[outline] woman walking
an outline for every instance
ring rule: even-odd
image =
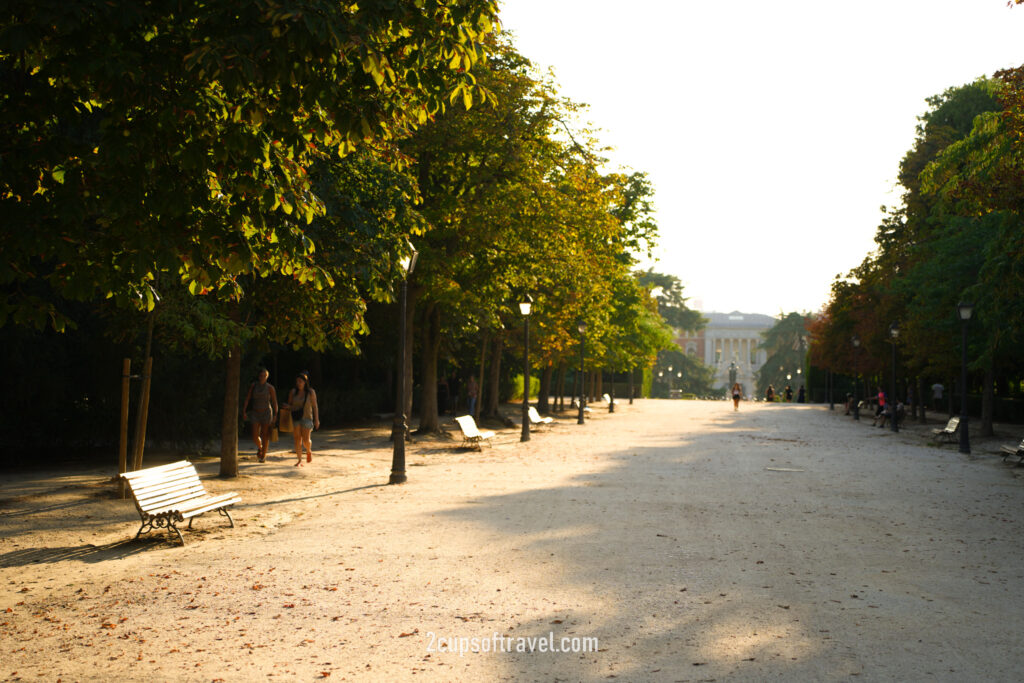
[[[250,420],[251,424],[253,440],[257,447],[257,462],[265,462],[272,426],[276,420],[278,409],[278,402],[274,386],[268,382],[269,374],[267,368],[259,367],[256,379],[249,387],[243,406],[243,420]],[[251,402],[252,410],[251,419],[248,414]]]
[[[742,389],[737,381],[732,387],[731,391],[732,395],[732,399],[734,404],[734,411],[738,411],[739,404],[742,394]]]
[[[316,393],[309,383],[309,377],[307,372],[300,372],[295,379],[295,386],[289,393],[287,404],[283,407],[291,411],[293,422],[293,436],[297,461],[294,466],[302,466],[302,452],[304,447],[306,454],[306,461],[310,463],[312,459],[311,444],[311,434],[314,429],[318,429],[320,425]]]

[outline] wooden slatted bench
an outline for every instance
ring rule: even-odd
[[[486,443],[497,434],[493,431],[489,430],[479,430],[472,415],[456,416],[455,420],[459,426],[463,436],[463,440],[462,445],[481,449],[482,444]]]
[[[571,405],[573,409],[578,410],[580,403],[578,398],[573,398]],[[587,413],[591,413],[592,409],[587,405],[585,403],[583,409],[585,414]]]
[[[1007,457],[1018,457],[1017,466],[1024,464],[1024,439],[1016,446],[1009,446],[1005,445],[1001,446],[1001,450],[1003,453],[1003,462],[1006,462]]]
[[[960,418],[955,416],[950,418],[945,427],[941,429],[932,429],[933,438],[942,443],[951,443],[955,441],[955,437],[958,433]]]
[[[230,493],[212,496],[204,488],[192,463],[185,460],[174,463],[125,473],[120,475],[127,481],[142,522],[136,538],[146,531],[165,527],[176,534],[183,545],[184,541],[177,524],[187,519],[191,530],[192,518],[215,510],[227,517],[232,528],[234,524],[227,508],[241,501],[237,493]]]
[[[552,417],[542,417],[534,406],[528,406],[528,417],[532,426],[536,427],[549,426],[554,422]]]

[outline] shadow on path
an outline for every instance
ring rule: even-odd
[[[90,544],[75,546],[51,548],[28,548],[16,550],[0,555],[0,567],[15,567],[41,563],[54,563],[70,560],[93,563],[120,559],[152,550],[167,545],[166,539],[152,537],[148,538],[124,540],[97,546]]]

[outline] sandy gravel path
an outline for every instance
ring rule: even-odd
[[[239,480],[203,479],[211,490],[238,490],[243,498],[230,531],[217,516],[200,519],[183,549],[159,539],[128,541],[137,527],[130,503],[110,499],[97,472],[8,476],[0,492],[0,680],[293,680],[788,681],[1022,680],[1024,667],[1020,636],[1024,629],[1024,482],[991,454],[969,461],[952,447],[929,447],[920,428],[895,435],[818,407],[745,405],[737,414],[724,402],[640,401],[611,415],[599,412],[584,428],[565,416],[555,428],[520,445],[517,430],[503,430],[495,447],[478,454],[454,449],[455,442],[429,441],[410,446],[409,484],[385,487],[390,457],[379,431],[317,435],[322,452],[312,466],[297,469],[282,458],[264,466],[246,462]],[[541,645],[548,638],[556,647],[583,648],[597,639],[597,652],[493,652]]]

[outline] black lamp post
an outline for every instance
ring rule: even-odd
[[[587,329],[587,323],[581,319],[577,321],[577,327],[580,334],[580,386],[579,388],[580,392],[578,406],[578,417],[577,424],[584,425],[585,389],[584,369],[585,365],[585,336]]]
[[[890,395],[888,401],[888,406],[890,411],[891,429],[894,432],[899,432],[896,395],[896,345],[899,334],[899,330],[898,323],[894,322],[889,326],[890,341],[892,345],[892,371],[890,387]]]
[[[959,452],[965,454],[971,454],[969,438],[968,423],[967,394],[967,358],[968,324],[973,312],[974,304],[962,302],[957,305],[958,315],[962,323],[961,384],[961,410],[959,426]]]
[[[857,373],[855,373],[854,382],[853,412],[855,420],[859,421],[860,418],[859,413],[860,396],[855,395],[859,393],[857,378]],[[855,355],[859,360],[859,350],[861,342],[858,335],[853,335],[851,338],[851,342],[854,348]]]
[[[529,319],[533,298],[527,294],[519,304],[520,311],[524,318],[524,367],[523,372],[524,378],[522,412],[522,421],[521,442],[530,441],[529,401],[530,377],[529,348]]]
[[[834,403],[833,380],[833,373],[831,368],[828,369],[827,385],[827,389],[829,397],[829,407],[830,411],[834,411],[835,408]]]
[[[418,252],[412,247],[410,254],[402,259],[403,275],[400,304],[399,346],[396,399],[396,408],[392,431],[393,451],[393,458],[389,484],[401,484],[407,481],[405,470],[405,442],[408,429],[405,412],[406,356],[405,352],[406,342],[407,285],[409,277],[415,268]]]

